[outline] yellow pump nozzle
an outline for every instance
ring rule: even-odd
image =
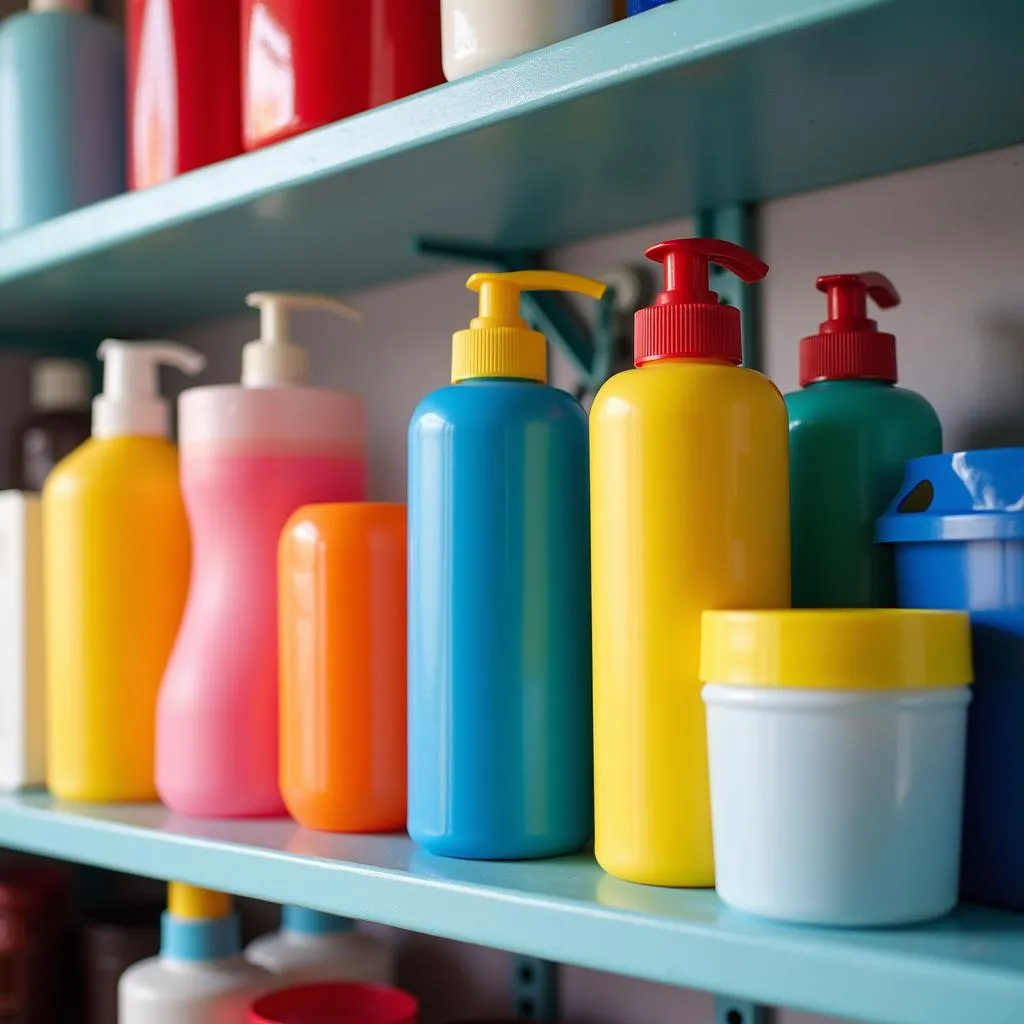
[[[468,329],[457,332],[453,335],[452,383],[475,378],[506,378],[523,379],[546,383],[547,375],[546,340],[541,333],[530,329],[520,315],[521,291],[551,291],[574,292],[598,299],[605,293],[606,285],[596,280],[556,271],[537,270],[504,273],[486,272],[473,274],[467,281],[467,288],[480,294],[478,316],[472,320]]]
[[[226,894],[174,881],[168,884],[168,911],[173,917],[185,920],[206,920],[224,917],[232,911],[232,897]]]

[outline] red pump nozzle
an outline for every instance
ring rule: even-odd
[[[733,307],[720,304],[718,295],[709,288],[710,264],[714,263],[735,274],[744,282],[753,283],[768,274],[768,266],[748,251],[732,243],[715,239],[692,238],[664,241],[646,250],[647,258],[665,265],[665,290],[659,294],[654,305],[638,310],[635,319],[635,366],[663,358],[693,358],[718,359],[738,364],[743,360],[739,311]]]
[[[872,379],[895,383],[897,379],[895,335],[879,332],[876,321],[867,316],[867,300],[869,296],[882,310],[899,305],[900,298],[894,286],[884,275],[874,272],[820,276],[816,283],[818,290],[826,294],[828,318],[819,325],[819,333],[802,339],[800,346],[800,386],[806,386],[817,381],[847,379]]]

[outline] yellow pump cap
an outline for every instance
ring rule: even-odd
[[[452,357],[452,384],[474,378],[517,378],[547,383],[546,341],[543,334],[530,329],[520,315],[520,295],[523,290],[574,292],[598,299],[604,294],[607,285],[591,279],[561,272],[539,270],[503,273],[491,272],[473,274],[467,281],[467,288],[480,294],[479,315],[471,321],[470,328],[454,333]]]
[[[172,917],[185,920],[207,920],[225,917],[232,912],[232,899],[230,895],[174,881],[168,883],[168,910]]]

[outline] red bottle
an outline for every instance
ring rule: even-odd
[[[242,35],[244,142],[246,149],[254,149],[330,123],[443,82],[440,55],[440,5],[432,0],[267,0],[242,0]]]
[[[370,0],[371,13],[370,56],[370,107],[382,105],[440,84],[445,81],[441,61],[441,33],[440,4],[429,0]]]
[[[129,187],[142,188],[160,183],[187,171],[236,155],[242,151],[239,36],[240,30],[239,0],[128,0],[126,15],[128,46],[128,99]]]

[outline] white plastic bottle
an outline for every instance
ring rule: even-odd
[[[285,906],[282,910],[282,923],[279,931],[257,939],[247,947],[245,955],[248,960],[274,973],[283,984],[329,981],[347,981],[392,984],[394,976],[394,950],[387,942],[356,930],[353,920],[294,906]]]
[[[442,58],[445,77],[451,81],[601,26],[612,21],[612,0],[457,0],[442,0]]]
[[[175,882],[169,883],[168,908],[162,919],[160,955],[132,965],[121,977],[118,992],[118,1024],[247,1024],[249,1004],[258,996],[278,986],[272,974],[241,956],[239,923],[230,896]]]

